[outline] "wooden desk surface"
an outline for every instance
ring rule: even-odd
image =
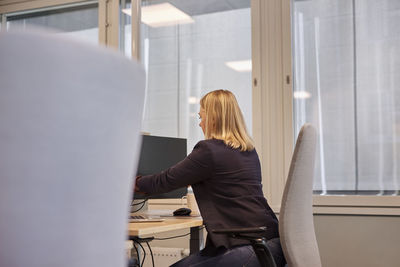
[[[150,235],[169,231],[182,229],[200,226],[204,223],[201,217],[189,217],[185,218],[181,217],[177,218],[173,217],[163,217],[165,220],[161,222],[144,222],[128,223],[128,235],[133,236],[138,236],[140,237],[144,235]],[[157,214],[157,211],[153,211],[149,214]]]

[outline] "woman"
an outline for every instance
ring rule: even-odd
[[[136,182],[136,190],[142,192],[150,194],[165,192],[191,184],[208,234],[205,249],[178,262],[172,266],[260,266],[251,246],[247,240],[233,239],[226,236],[213,234],[211,230],[216,229],[267,226],[267,231],[263,235],[267,240],[278,266],[283,266],[285,262],[279,240],[278,221],[263,195],[262,188],[260,163],[252,141],[247,132],[241,111],[234,95],[229,90],[218,90],[207,93],[201,100],[199,116],[201,121],[199,125],[202,129],[205,136],[205,140],[198,142],[191,153],[182,161],[165,171],[158,174],[140,177]]]

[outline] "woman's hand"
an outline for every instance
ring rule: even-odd
[[[142,177],[140,174],[138,177],[137,175],[135,181],[134,192],[144,193],[142,192],[141,192],[139,187],[138,184],[138,180]]]

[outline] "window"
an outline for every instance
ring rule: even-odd
[[[400,187],[400,76],[400,18],[400,2],[387,0],[317,0],[301,1],[293,1],[292,25],[293,33],[292,37],[294,60],[294,125],[296,136],[303,122],[311,122],[316,126],[319,133],[316,164],[316,177],[313,188],[317,194],[357,194],[398,195]]]
[[[78,3],[60,6],[50,7],[6,14],[2,14],[5,18],[7,31],[17,28],[24,28],[30,25],[49,28],[53,31],[58,34],[68,35],[90,43],[98,44],[99,40],[98,21],[98,5],[97,1],[92,1],[88,2]]]
[[[252,124],[251,44],[251,25],[250,0],[221,1],[218,5],[210,5],[203,1],[197,1],[176,0],[174,1],[142,1],[141,14],[142,22],[140,28],[140,58],[146,70],[147,80],[146,98],[143,131],[156,135],[188,138],[188,152],[190,152],[196,143],[204,137],[198,124],[199,100],[206,92],[217,89],[227,89],[232,91],[236,96],[245,118],[250,133]],[[125,40],[130,40],[130,20],[128,17],[125,21]],[[170,11],[175,17],[165,17],[160,21],[160,9],[163,15]],[[128,9],[124,14],[129,13]]]

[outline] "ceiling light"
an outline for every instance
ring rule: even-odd
[[[252,69],[252,61],[250,60],[243,60],[241,61],[235,61],[225,62],[226,66],[227,66],[232,69],[239,72],[250,72]]]
[[[122,9],[121,11],[126,14],[126,15],[131,16],[131,8],[125,8],[127,9]]]
[[[188,103],[191,104],[198,104],[200,102],[199,98],[195,97],[189,97],[188,99]]]
[[[303,91],[295,91],[294,94],[294,98],[299,99],[306,99],[311,97],[311,94],[309,92]]]
[[[156,27],[169,26],[179,24],[183,24],[192,23],[195,21],[191,17],[179,9],[169,3],[160,4],[145,6],[141,6],[141,19],[142,23],[149,25],[147,26]],[[131,16],[131,9],[123,9],[122,12],[130,16]]]

